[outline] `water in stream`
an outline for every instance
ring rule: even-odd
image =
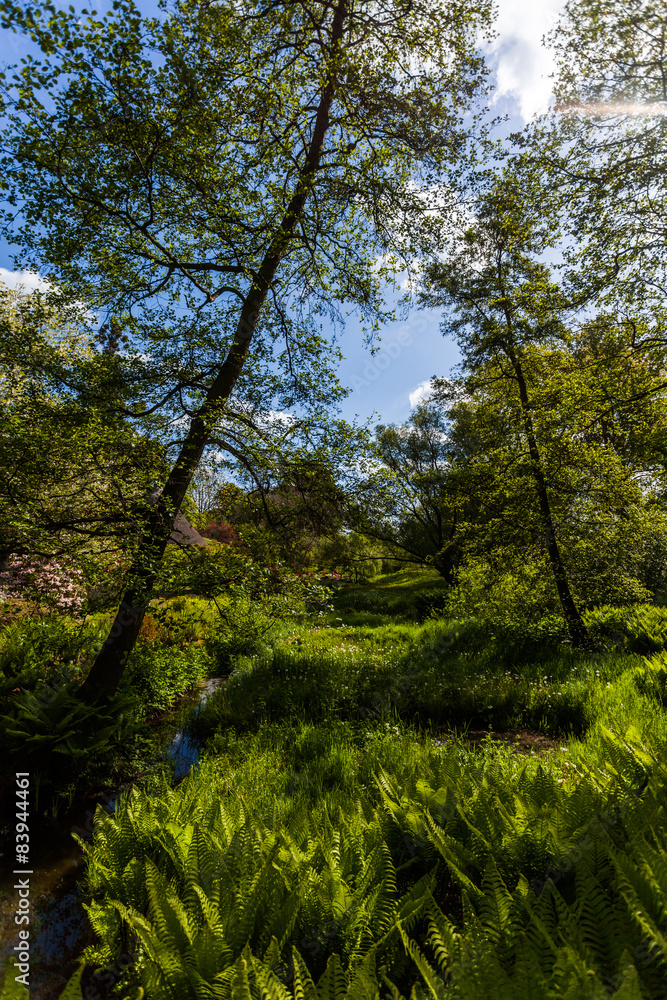
[[[83,899],[78,883],[83,873],[83,853],[72,832],[86,839],[90,836],[95,809],[98,803],[112,812],[115,802],[115,796],[101,795],[65,817],[38,825],[37,817],[31,816],[31,851],[30,900],[31,912],[30,935],[30,1000],[55,1000],[76,968],[79,954],[86,945],[92,942],[92,935],[82,903]],[[155,740],[174,764],[176,779],[184,777],[197,761],[200,749],[183,733],[185,720],[193,710],[198,711],[221,682],[217,677],[204,682],[173,711],[165,714],[155,729]],[[12,876],[9,864],[3,862],[0,883],[0,989],[5,962],[13,960],[13,950],[18,940],[15,919],[17,896],[14,884],[19,876]],[[11,842],[4,849],[4,858],[9,859]]]

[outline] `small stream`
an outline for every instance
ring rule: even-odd
[[[128,789],[122,787],[112,796],[100,795],[63,816],[37,825],[37,818],[31,815],[31,864],[33,873],[30,877],[30,1000],[55,1000],[76,968],[80,952],[93,941],[78,882],[84,873],[83,852],[71,833],[76,833],[85,840],[91,836],[95,808],[100,804],[109,811],[113,811],[117,796]],[[184,727],[193,710],[197,713],[224,679],[214,678],[203,682],[174,709],[164,714],[154,728],[155,743],[174,764],[176,779],[183,778],[195,764],[199,755],[199,747],[186,737]],[[12,960],[18,929],[14,921],[18,896],[13,886],[17,877],[6,873],[9,865],[4,863],[0,883],[0,985],[2,981],[2,969],[7,959]],[[5,857],[11,857],[8,843]]]
[[[188,738],[185,727],[182,727],[171,740],[167,751],[169,758],[174,764],[174,775],[176,779],[181,779],[188,773],[198,760],[200,749],[198,744]],[[197,714],[205,704],[208,699],[227,678],[211,678],[198,686],[198,701],[192,707],[188,715]]]

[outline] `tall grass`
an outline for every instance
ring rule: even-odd
[[[370,722],[397,718],[427,728],[481,727],[497,731],[528,728],[558,737],[595,740],[596,728],[612,721],[624,729],[633,724],[643,738],[659,741],[667,736],[666,714],[657,710],[665,688],[658,666],[651,672],[641,654],[624,649],[624,643],[650,649],[658,629],[651,609],[647,628],[642,631],[636,612],[626,612],[626,635],[617,634],[624,621],[615,613],[611,624],[598,616],[599,651],[585,654],[563,643],[557,627],[548,622],[529,633],[497,622],[470,621],[461,623],[432,619],[421,625],[396,624],[357,628],[346,626],[320,628],[276,644],[269,652],[253,657],[238,657],[227,685],[219,689],[191,724],[191,736],[203,742],[225,726],[244,732],[264,722],[286,719],[320,722],[330,719]]]

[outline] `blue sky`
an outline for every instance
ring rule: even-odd
[[[413,310],[407,319],[387,326],[381,331],[378,354],[372,355],[364,346],[359,324],[352,318],[339,339],[339,345],[345,356],[340,372],[341,382],[353,389],[342,407],[342,415],[349,420],[356,415],[364,421],[375,414],[385,423],[405,421],[414,403],[426,392],[429,379],[435,375],[446,375],[459,359],[454,341],[440,334],[438,312],[430,310]],[[545,110],[549,102],[551,90],[549,75],[552,70],[550,55],[541,45],[541,38],[553,25],[564,0],[498,0],[497,38],[486,53],[495,79],[494,113],[510,115],[512,130],[519,129],[535,114]],[[39,280],[37,275],[18,274],[14,271],[10,247],[0,240],[0,280],[13,285],[19,280],[33,287]],[[18,35],[2,31],[2,64],[18,61],[28,47]]]

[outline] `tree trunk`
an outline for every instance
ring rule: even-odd
[[[330,119],[330,112],[337,86],[337,64],[347,12],[347,0],[338,0],[333,19],[328,77],[322,92],[311,139],[293,196],[267,250],[253,285],[244,303],[232,346],[191,425],[176,462],[157,502],[150,510],[129,575],[130,583],[108,635],[79,691],[81,699],[92,701],[101,696],[113,696],[120,682],[129,655],[134,647],[151,594],[158,566],[163,556],[176,514],[181,505],[208,441],[240,374],[267,295],[283,257],[288,248],[315,180]]]
[[[590,648],[591,644],[590,637],[571,592],[566,570],[561,555],[556,535],[541,458],[533,423],[528,394],[522,367],[513,350],[509,349],[508,354],[514,370],[518,384],[524,425],[538,498],[548,557],[556,586],[562,610],[573,645],[579,648]]]
[[[446,543],[441,550],[433,557],[431,565],[440,574],[447,584],[453,586],[455,582],[454,570],[456,561],[456,553],[454,543]]]

